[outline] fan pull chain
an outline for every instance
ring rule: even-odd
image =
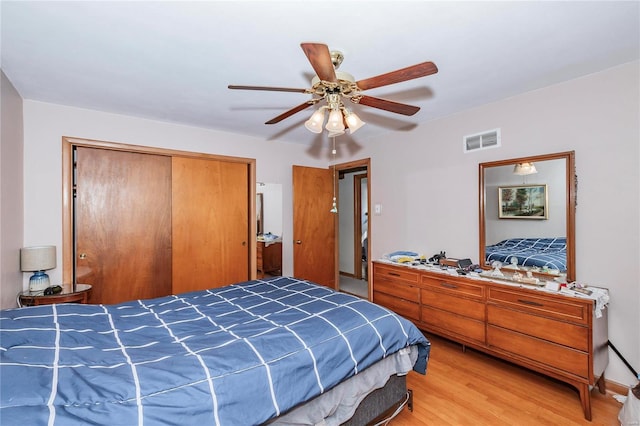
[[[336,168],[335,164],[336,158],[336,153],[337,153],[335,145],[335,136],[332,136],[332,140],[333,144],[332,148],[333,162],[333,178],[332,182],[333,192],[333,200],[332,207],[330,210],[331,213],[336,213],[338,212],[336,200]]]

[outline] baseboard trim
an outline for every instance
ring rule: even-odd
[[[340,270],[339,275],[352,278],[356,278],[355,274],[341,271]]]
[[[607,380],[605,377],[605,385],[607,394],[614,394],[627,395],[630,387],[613,381]]]

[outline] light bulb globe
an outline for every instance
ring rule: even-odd
[[[310,118],[304,124],[307,129],[313,133],[318,134],[322,132],[322,127],[324,120],[325,113],[323,109],[319,109],[314,112]]]
[[[344,126],[342,112],[338,109],[332,109],[329,115],[329,118],[325,127],[329,132],[343,132],[345,128]]]

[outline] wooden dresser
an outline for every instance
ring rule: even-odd
[[[282,244],[280,241],[267,243],[263,241],[257,241],[257,260],[256,265],[257,271],[256,278],[263,278],[265,274],[269,275],[278,276],[282,274]]]
[[[604,371],[608,363],[608,336],[607,309],[602,309],[599,319],[595,313],[595,301],[589,298],[572,296],[460,276],[454,276],[443,272],[376,261],[373,270],[373,295],[374,301],[410,319],[420,328],[476,349],[547,375],[575,386],[579,392],[585,418],[591,420],[590,386],[597,385],[600,392],[604,393]]]

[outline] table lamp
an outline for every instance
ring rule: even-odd
[[[33,272],[34,274],[30,277],[29,284],[29,292],[35,292],[42,291],[50,286],[49,276],[45,272],[45,271],[56,267],[56,246],[35,246],[33,247],[25,247],[20,249],[21,269],[24,272]]]

